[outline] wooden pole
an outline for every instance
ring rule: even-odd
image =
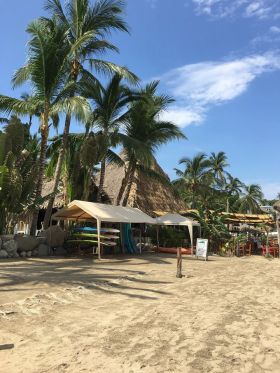
[[[177,248],[177,272],[176,277],[178,278],[182,278],[182,252],[181,248]]]

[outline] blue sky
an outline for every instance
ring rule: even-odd
[[[131,30],[131,35],[117,33],[112,35],[112,39],[122,52],[118,55],[114,54],[107,56],[113,61],[127,66],[145,81],[161,79],[160,90],[175,97],[176,102],[169,111],[163,114],[164,118],[175,121],[185,132],[189,140],[172,143],[161,148],[157,155],[160,164],[171,177],[175,177],[173,168],[178,166],[178,160],[183,156],[192,156],[199,151],[207,152],[223,150],[227,153],[231,167],[230,172],[247,183],[257,183],[261,184],[267,197],[272,198],[280,191],[279,161],[280,115],[279,95],[280,79],[280,0],[127,0],[126,18]],[[0,43],[1,47],[0,70],[0,93],[18,95],[23,90],[12,91],[10,87],[10,79],[14,70],[24,64],[27,38],[25,28],[29,21],[43,14],[43,0],[11,0],[1,3],[0,24]]]

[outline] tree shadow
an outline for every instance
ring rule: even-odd
[[[161,296],[166,296],[171,294],[163,287],[171,282],[154,280],[150,278],[144,278],[148,275],[146,271],[143,271],[143,267],[150,263],[157,264],[171,264],[163,258],[150,255],[143,255],[136,257],[126,257],[110,258],[99,261],[91,258],[65,258],[59,257],[14,259],[10,259],[0,264],[0,293],[6,294],[10,292],[16,292],[33,291],[35,293],[39,291],[47,292],[49,286],[66,287],[83,287],[89,290],[122,295],[133,298],[146,299],[156,299]],[[137,265],[142,268],[137,269]]]

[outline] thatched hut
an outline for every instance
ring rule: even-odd
[[[64,192],[64,187],[62,181],[59,184],[58,188],[58,192],[55,197],[54,206],[55,208],[59,208],[65,205],[66,204]],[[46,197],[50,194],[52,193],[54,185],[54,180],[52,179],[44,179],[42,190],[42,197]],[[48,205],[48,199],[41,205],[41,209],[46,209]]]
[[[276,202],[273,207],[274,207],[274,209],[280,213],[280,200]]]
[[[175,193],[170,182],[168,175],[164,172],[155,159],[152,162],[151,168],[164,178],[166,182],[163,182],[158,179],[154,179],[147,175],[136,171],[133,184],[129,195],[128,202],[129,206],[138,208],[151,216],[155,216],[155,211],[176,212],[186,209],[186,205]],[[106,168],[106,174],[105,178],[104,191],[112,204],[116,203],[117,196],[123,179],[125,175],[125,171],[124,167],[119,167],[113,164],[109,164]],[[97,175],[96,181],[98,185],[99,174]]]

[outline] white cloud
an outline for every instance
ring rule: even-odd
[[[167,111],[162,112],[161,116],[161,120],[166,121],[171,121],[175,123],[180,127],[184,127],[188,126],[192,124],[197,124],[202,122],[204,118],[203,117],[203,113],[198,110],[196,111],[190,108],[186,108],[177,106],[174,106]]]
[[[195,6],[196,12],[199,14],[204,14],[209,15],[215,17],[222,17],[232,16],[237,13],[245,17],[255,17],[261,19],[270,18],[279,18],[280,14],[280,0],[192,0]]]
[[[227,102],[234,99],[244,93],[255,79],[263,73],[280,69],[280,55],[276,53],[267,53],[262,55],[255,55],[228,61],[216,62],[211,61],[187,65],[174,69],[160,77],[161,82],[165,85],[166,89],[176,100],[176,105],[167,113],[165,113],[165,118],[172,119],[181,127],[196,123],[201,123],[204,119],[207,112],[210,108]]]
[[[150,8],[155,8],[157,4],[158,0],[146,0],[146,2],[152,7]]]
[[[272,33],[276,33],[276,34],[280,33],[280,27],[276,26],[271,26],[270,29],[271,34]]]

